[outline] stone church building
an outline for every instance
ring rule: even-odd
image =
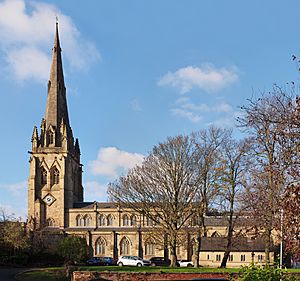
[[[52,58],[45,116],[42,120],[40,130],[34,127],[32,138],[32,147],[30,159],[30,171],[28,183],[28,220],[32,231],[42,231],[50,235],[47,243],[51,244],[54,239],[60,235],[79,235],[85,237],[89,245],[93,248],[94,256],[106,256],[117,257],[121,255],[135,255],[147,258],[154,256],[161,256],[168,257],[168,248],[164,245],[156,245],[150,234],[153,229],[153,223],[145,217],[130,210],[122,208],[114,203],[94,202],[84,202],[84,190],[82,184],[82,165],[80,161],[80,149],[78,139],[74,139],[69,119],[59,36],[57,23]],[[207,234],[203,239],[201,248],[200,263],[206,266],[219,266],[223,255],[226,243],[225,236],[227,229],[227,221],[222,217],[206,216]],[[252,262],[263,262],[265,257],[263,240],[258,239],[252,240],[247,237],[240,237],[235,243],[228,262],[228,267],[235,267]],[[187,233],[184,245],[180,245],[178,252],[179,259],[192,259],[193,251],[193,237]]]

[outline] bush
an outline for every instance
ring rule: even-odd
[[[86,244],[86,239],[81,237],[75,236],[70,236],[63,238],[60,242],[58,246],[58,254],[65,259],[65,263],[71,264],[74,264],[82,262],[88,259],[91,255],[91,251],[90,247]]]
[[[297,281],[297,278],[287,273],[287,271],[281,269],[276,266],[259,266],[252,264],[253,265],[243,267],[241,272],[240,275],[237,280],[242,281],[259,281],[263,280],[268,281]]]

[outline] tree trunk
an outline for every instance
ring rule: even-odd
[[[231,251],[232,244],[233,230],[233,225],[234,203],[235,195],[234,197],[235,191],[235,185],[233,182],[231,189],[232,187],[232,192],[230,200],[230,213],[228,225],[227,242],[223,258],[221,264],[220,268],[226,268],[228,259]]]
[[[197,246],[195,256],[196,257],[195,260],[194,267],[199,267],[200,265],[200,252],[201,248],[202,236],[201,226],[199,226],[197,236]]]
[[[271,240],[271,230],[267,229],[266,231],[265,244],[265,255],[266,265],[269,264],[270,264],[270,256]]]
[[[170,267],[176,267],[177,265],[177,255],[176,250],[177,242],[176,238],[172,238],[171,244],[170,251],[171,256],[170,259],[171,260]]]

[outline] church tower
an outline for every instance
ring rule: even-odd
[[[28,219],[34,229],[40,229],[47,226],[62,228],[68,227],[69,223],[67,213],[68,209],[73,208],[74,203],[83,202],[82,167],[80,163],[80,151],[78,139],[74,142],[73,134],[70,125],[68,114],[66,94],[58,29],[58,23],[56,23],[56,29],[54,42],[54,46],[52,52],[52,62],[48,84],[48,92],[45,118],[42,118],[40,134],[35,126],[32,137],[32,148],[30,160],[30,173],[28,183]]]

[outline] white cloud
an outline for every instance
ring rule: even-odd
[[[232,106],[227,103],[223,102],[221,102],[217,104],[212,108],[212,111],[219,112],[229,113],[233,111]]]
[[[19,219],[19,217],[22,221],[26,221],[27,215],[27,209],[25,206],[21,206],[15,207],[16,206],[1,204],[0,202],[0,222],[3,218],[3,215],[6,216],[6,219]]]
[[[186,118],[191,121],[191,122],[196,123],[200,122],[202,119],[202,117],[194,112],[183,109],[178,108],[174,108],[170,110],[173,114],[181,117]]]
[[[24,195],[27,199],[27,185],[28,185],[27,181],[23,181],[21,182],[10,184],[0,184],[0,189],[4,189],[10,194],[17,198],[24,198]]]
[[[107,184],[101,184],[95,181],[91,181],[84,183],[85,199],[85,201],[93,201],[102,202],[107,201]]]
[[[13,73],[15,78],[19,80],[29,79],[33,78],[44,83],[47,78],[50,68],[51,48],[54,40],[55,22],[55,16],[59,18],[60,37],[62,42],[63,56],[73,69],[81,70],[87,68],[91,63],[100,59],[100,55],[93,43],[86,40],[81,36],[78,30],[70,17],[59,11],[57,7],[53,5],[35,1],[15,0],[6,0],[0,3],[0,48],[1,52],[4,56],[9,68]]]
[[[117,149],[116,147],[107,147],[105,148],[101,148],[98,153],[97,159],[89,163],[89,168],[90,166],[91,172],[95,175],[101,175],[106,176],[111,178],[115,178],[122,173],[126,172],[127,170],[132,168],[136,165],[143,163],[144,155],[136,153],[131,153]]]
[[[233,124],[234,116],[235,112],[233,110],[232,106],[224,101],[217,101],[217,103],[213,105],[209,105],[205,103],[201,103],[197,104],[192,102],[189,97],[179,97],[175,103],[177,107],[171,109],[172,114],[178,116],[185,118],[189,120],[194,123],[199,123],[197,122],[203,121],[204,117],[203,115],[208,113],[214,116],[218,114],[222,114],[222,117],[216,121],[212,122],[213,123],[222,126]]]
[[[2,195],[0,205],[0,210],[3,210],[7,216],[8,215],[17,218],[21,217],[24,221],[26,219],[27,215],[27,181],[23,181],[19,182],[10,184],[0,184],[0,189]],[[7,201],[12,203],[7,204],[2,202]]]
[[[180,93],[184,94],[191,91],[194,88],[198,88],[210,92],[217,91],[228,86],[232,84],[238,80],[237,67],[225,68],[215,68],[212,64],[207,64],[200,67],[189,66],[181,68],[174,72],[169,72],[160,79],[158,83],[159,86],[171,86],[179,89]]]

